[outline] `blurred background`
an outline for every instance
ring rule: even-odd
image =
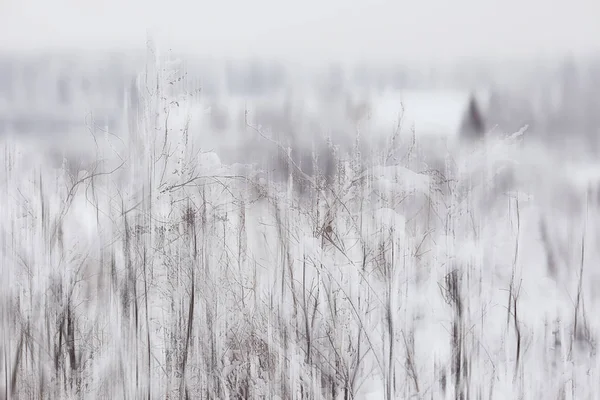
[[[595,22],[600,10],[593,0],[521,1],[428,0],[424,1],[308,1],[285,4],[271,0],[203,2],[180,1],[166,2],[133,0],[79,1],[5,0],[0,7],[0,132],[46,138],[80,131],[92,122],[117,132],[136,90],[135,77],[145,69],[147,40],[150,36],[161,51],[182,59],[181,70],[186,80],[186,89],[200,94],[211,105],[212,130],[228,130],[231,118],[216,103],[226,97],[289,99],[301,91],[306,98],[312,96],[329,103],[354,99],[354,110],[364,90],[464,90],[476,95],[488,134],[508,134],[528,125],[527,132],[556,147],[574,143],[597,150],[600,128],[600,100],[595,91],[600,85],[600,25]],[[274,124],[281,113],[263,113],[262,125]]]

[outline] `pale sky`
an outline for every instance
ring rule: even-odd
[[[261,55],[291,58],[396,60],[403,59],[455,59],[462,56],[477,57],[522,56],[526,54],[587,53],[600,50],[600,0],[422,0],[400,1],[378,0],[304,0],[300,1],[270,0],[37,0],[0,0],[0,48],[88,47],[145,47],[146,32],[150,29],[170,47],[195,53],[222,56]]]

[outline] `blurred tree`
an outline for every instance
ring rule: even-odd
[[[58,99],[59,103],[66,106],[70,104],[72,99],[72,95],[70,85],[71,83],[69,77],[66,75],[60,75],[56,83],[57,89]]]

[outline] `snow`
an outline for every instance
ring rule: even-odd
[[[370,170],[382,190],[389,189],[393,186],[401,191],[408,192],[415,192],[425,194],[429,193],[431,186],[431,177],[425,174],[420,174],[402,166],[390,166],[384,167],[380,166],[376,166]]]
[[[596,187],[600,182],[600,164],[593,164],[571,163],[566,166],[566,172],[572,180],[577,189],[585,193],[589,187]]]
[[[371,101],[371,118],[374,128],[390,133],[395,130],[401,120],[404,132],[410,132],[414,126],[417,136],[441,136],[452,137],[460,133],[461,125],[469,104],[469,94],[458,91],[410,91],[396,92],[388,91],[374,97]]]
[[[221,166],[221,162],[219,156],[215,152],[211,151],[211,152],[204,153],[199,156],[199,160],[198,161],[199,165],[206,168],[216,168]]]

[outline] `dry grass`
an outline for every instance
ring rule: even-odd
[[[542,199],[528,202],[494,192],[494,163],[506,155],[521,157],[512,143],[496,143],[503,150],[458,154],[446,172],[415,173],[400,166],[365,166],[359,157],[340,160],[337,176],[328,186],[294,166],[295,177],[309,182],[309,196],[298,197],[293,190],[238,174],[200,151],[198,139],[167,121],[173,105],[158,64],[149,69],[149,88],[138,126],[124,152],[101,155],[109,160],[81,172],[26,162],[9,142],[2,153],[1,240],[2,289],[1,310],[2,398],[203,399],[504,398],[597,398],[596,322],[589,317],[598,301],[594,288],[599,275],[589,266],[598,255],[594,245],[598,217],[592,205],[583,213],[548,208]],[[575,220],[588,221],[578,235],[561,236],[559,231],[580,229]],[[526,183],[531,194],[546,187],[544,180]],[[407,165],[419,154],[411,142]]]

